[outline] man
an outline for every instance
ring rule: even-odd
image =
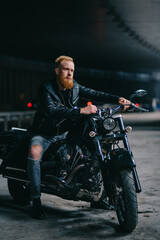
[[[98,91],[82,86],[73,80],[74,70],[74,63],[72,58],[67,56],[61,56],[55,60],[56,65],[55,69],[56,79],[43,83],[38,92],[38,105],[32,127],[32,131],[34,132],[34,136],[31,140],[30,145],[28,160],[28,173],[31,184],[31,195],[33,202],[32,213],[31,217],[38,219],[44,219],[45,216],[41,206],[40,193],[40,162],[42,158],[43,154],[48,148],[52,141],[53,136],[59,134],[59,128],[62,124],[65,119],[70,119],[78,117],[82,115],[86,115],[93,114],[97,113],[97,107],[91,104],[91,105],[81,108],[79,106],[79,99],[84,98],[101,102],[107,102],[119,104],[129,104],[129,101],[124,98]],[[128,107],[124,106],[124,110]]]

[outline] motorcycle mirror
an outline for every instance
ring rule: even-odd
[[[130,100],[135,97],[141,97],[146,95],[147,93],[147,91],[143,89],[138,89],[140,90],[136,90],[135,93],[134,93],[130,96]]]

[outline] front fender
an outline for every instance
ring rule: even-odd
[[[133,158],[132,152],[127,151],[127,150],[122,148],[118,148],[118,149],[111,150],[110,154],[109,152],[109,157],[111,161],[111,164],[115,170],[116,170],[127,169],[125,168],[131,167],[132,168],[136,166],[136,165]]]

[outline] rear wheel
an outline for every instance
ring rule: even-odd
[[[137,198],[134,181],[132,171],[127,169],[125,170],[120,171],[120,184],[117,184],[117,206],[116,211],[119,222],[121,227],[123,231],[128,232],[132,232],[135,228],[137,224],[138,218],[138,209]]]
[[[19,204],[29,204],[30,202],[30,191],[29,184],[25,183],[26,182],[21,182],[16,180],[8,179],[8,189],[10,194],[15,201]]]

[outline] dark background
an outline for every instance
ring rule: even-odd
[[[158,99],[160,95],[160,76],[159,72],[160,60],[160,0],[93,0],[29,1],[6,1],[1,0],[0,5],[0,110],[23,109],[28,101],[35,101],[37,88],[42,81],[53,77],[54,69],[54,59],[61,55],[68,55],[74,58],[76,68],[75,77],[78,82],[87,86],[100,90],[113,93],[127,97],[134,91],[139,88],[145,88],[149,93],[147,101],[151,102],[154,98]]]

